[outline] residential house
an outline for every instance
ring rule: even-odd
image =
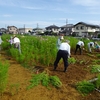
[[[74,30],[73,34],[75,34],[77,36],[90,37],[94,37],[95,35],[95,37],[99,34],[97,34],[100,30],[100,29],[99,25],[95,25],[82,22],[80,22],[74,25]]]
[[[32,28],[19,28],[18,31],[19,34],[30,34],[31,31],[32,33]]]
[[[44,33],[45,29],[40,28],[36,27],[38,28],[33,28],[32,31],[32,35],[36,35],[40,33]]]
[[[18,30],[17,27],[13,26],[8,26],[7,29],[7,33],[12,34],[18,34]]]
[[[66,24],[68,25],[61,26],[60,29],[60,33],[63,33],[65,35],[71,35],[73,32],[73,26],[75,25],[71,24]]]
[[[51,32],[58,33],[59,33],[59,27],[55,25],[51,25],[45,28],[46,30],[47,31],[53,33]]]
[[[0,33],[6,33],[6,29],[4,28],[0,28]]]

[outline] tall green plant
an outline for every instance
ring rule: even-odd
[[[9,64],[7,62],[3,64],[4,63],[0,62],[0,94],[2,95],[6,87],[7,83],[8,74],[8,70]]]

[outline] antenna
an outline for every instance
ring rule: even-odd
[[[68,19],[66,19],[66,27],[68,23]]]
[[[67,34],[67,29],[68,19],[66,19],[66,36]]]

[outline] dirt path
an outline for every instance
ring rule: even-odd
[[[26,88],[29,84],[30,79],[33,72],[31,71],[30,71],[19,64],[13,59],[5,55],[5,53],[1,53],[0,55],[0,59],[2,62],[6,60],[10,63],[9,71],[8,74],[9,74],[8,79],[8,83],[7,88],[2,97],[0,100],[100,100],[100,93],[96,91],[94,91],[90,94],[88,96],[84,97],[75,89],[75,83],[79,81],[81,81],[85,79],[87,80],[92,78],[96,76],[92,74],[89,71],[88,65],[91,64],[89,63],[95,58],[88,57],[90,56],[82,55],[71,55],[77,59],[85,61],[83,60],[91,61],[89,62],[87,62],[86,66],[83,62],[83,64],[78,64],[78,63],[73,65],[69,65],[67,73],[62,72],[63,70],[63,64],[59,65],[59,68],[58,66],[57,71],[53,71],[53,66],[48,67],[48,71],[49,70],[51,75],[55,75],[58,76],[63,84],[62,88],[58,89],[57,89],[53,87],[51,88],[53,89],[49,90],[45,87],[41,85],[39,85],[30,90],[26,90]]]

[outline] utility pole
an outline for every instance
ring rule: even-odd
[[[24,35],[25,33],[25,23],[24,25]]]
[[[68,19],[66,19],[66,36],[67,34],[67,29]]]
[[[38,30],[39,26],[37,22],[37,33],[38,35]]]

